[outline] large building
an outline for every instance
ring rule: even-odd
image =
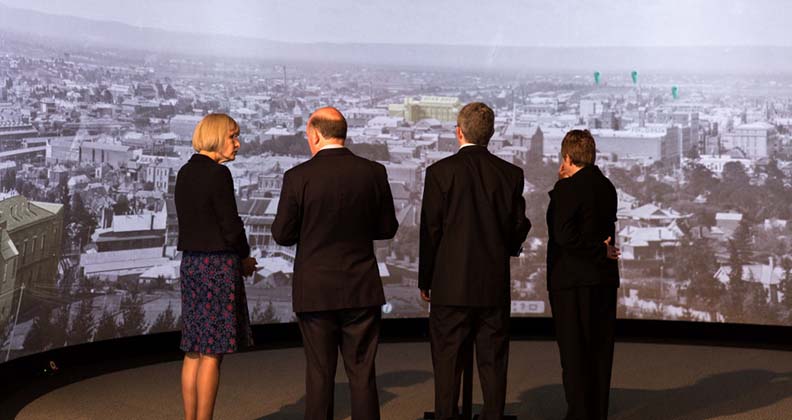
[[[108,164],[115,168],[125,167],[132,157],[132,153],[129,147],[112,141],[86,142],[81,143],[79,150],[79,162],[82,163]]]
[[[423,166],[415,161],[407,161],[399,163],[388,162],[384,163],[387,171],[389,180],[392,182],[402,182],[410,191],[417,191],[423,178],[421,167]]]
[[[180,158],[176,158],[157,156],[143,155],[139,161],[141,166],[139,174],[139,180],[143,182],[148,182],[152,183],[154,190],[166,193],[175,186],[176,177],[180,168],[185,162]]]
[[[37,131],[31,124],[18,121],[0,121],[0,151],[7,151],[21,148],[21,140],[26,138],[35,137],[39,134]]]
[[[17,287],[15,274],[19,253],[16,247],[10,237],[6,229],[1,229],[0,234],[0,323],[4,322],[10,315],[18,294],[16,289]]]
[[[739,150],[744,157],[751,159],[759,159],[773,156],[776,152],[779,145],[779,137],[776,128],[771,124],[764,122],[758,122],[754,123],[740,125],[730,132],[722,134],[721,143],[722,147],[728,150]]]
[[[434,119],[447,122],[456,121],[458,113],[462,106],[458,98],[453,97],[427,96],[423,96],[419,98],[406,97],[404,101],[404,119],[412,124],[424,119]]]
[[[25,197],[17,195],[0,201],[0,248],[2,252],[0,290],[10,293],[0,300],[0,317],[11,308],[7,305],[16,303],[20,292],[19,288],[23,285],[33,293],[50,293],[55,284],[59,261],[61,254],[61,242],[63,226],[63,206],[59,204],[28,201]],[[23,299],[22,304],[23,308],[32,303]]]
[[[598,100],[590,99],[582,99],[579,103],[579,116],[586,118],[601,114],[604,110],[602,101]]]
[[[139,214],[127,215],[114,215],[111,228],[105,229],[96,230],[94,241],[98,252],[103,252],[162,247],[165,243],[167,212],[165,205],[157,212],[146,211]]]
[[[80,260],[80,266],[83,274],[87,277],[92,277],[108,281],[115,281],[123,279],[130,279],[137,280],[141,274],[153,267],[167,264],[170,259],[165,254],[167,219],[168,213],[165,205],[158,211],[132,215],[114,215],[111,228],[99,229],[94,233],[93,240],[97,248],[82,254]]]
[[[183,140],[191,140],[193,135],[194,130],[197,124],[202,120],[203,116],[189,115],[177,115],[172,117],[169,124],[170,128],[170,131],[178,135]]]
[[[504,130],[503,141],[508,142],[511,146],[528,147],[527,161],[533,161],[540,160],[544,153],[544,131],[537,125],[518,123],[511,124]],[[495,148],[490,147],[490,150],[496,151],[506,146],[503,144]],[[490,142],[491,146],[496,137],[496,134]]]
[[[243,221],[248,239],[249,245],[253,248],[262,248],[269,249],[278,247],[272,238],[271,228],[277,210],[278,198],[267,198],[263,199],[237,200],[237,204],[239,214]]]

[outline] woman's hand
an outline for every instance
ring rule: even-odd
[[[251,257],[246,257],[241,262],[242,268],[241,266],[242,275],[247,277],[253,274],[256,270],[257,266],[257,262],[255,258]]]

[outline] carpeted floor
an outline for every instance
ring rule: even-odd
[[[617,343],[612,386],[610,419],[663,420],[679,419],[780,420],[792,419],[792,352],[731,348],[629,343]],[[89,379],[53,391],[28,404],[16,418],[21,420],[148,419],[180,419],[182,415],[179,382],[180,362],[170,362],[117,372]],[[264,420],[301,420],[304,403],[304,362],[301,348],[244,353],[227,357],[224,363],[215,418],[219,420],[247,419]],[[557,348],[553,341],[516,341],[511,345],[507,412],[525,420],[559,420],[563,418],[565,407]],[[433,404],[433,384],[428,343],[381,344],[377,362],[382,419],[418,420]],[[337,379],[335,419],[349,419],[349,395],[343,368],[339,366]],[[481,400],[477,381],[474,386],[474,414]]]

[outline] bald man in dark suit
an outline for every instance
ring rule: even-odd
[[[307,364],[306,381],[306,420],[332,420],[335,377],[338,354],[340,348],[350,387],[352,420],[376,420],[380,418],[374,363],[378,344],[381,314],[381,306],[386,303],[372,241],[393,238],[398,227],[386,170],[383,165],[357,156],[344,147],[347,125],[343,115],[335,108],[321,108],[313,113],[307,124],[306,133],[313,158],[285,172],[277,214],[272,226],[273,239],[281,245],[297,245],[293,282],[293,306],[303,338]]]

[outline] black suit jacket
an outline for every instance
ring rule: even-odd
[[[358,308],[385,304],[385,300],[372,240],[391,239],[396,233],[398,226],[386,171],[383,165],[357,156],[345,148],[321,150],[311,159],[285,172],[277,213],[272,226],[273,237],[278,244],[288,246],[297,244],[293,281],[293,308],[295,312],[306,312]]]
[[[431,289],[432,304],[458,306],[498,306],[510,303],[510,256],[517,256],[531,226],[525,215],[525,202],[523,197],[524,177],[522,169],[494,156],[483,146],[465,146],[454,155],[439,161],[427,168],[426,173],[421,214],[420,240],[419,287],[424,290]]]
[[[615,243],[615,227],[617,208],[617,193],[611,182],[605,177],[597,166],[591,165],[582,168],[571,177],[557,181],[550,194],[550,202],[547,213],[548,234],[547,269],[548,291],[587,286],[619,286],[618,262],[607,258],[604,242],[610,236],[612,240],[611,245]]]
[[[237,253],[241,258],[248,257],[250,251],[243,223],[238,214],[234,192],[233,181],[230,171],[226,166],[217,163],[209,157],[196,153],[178,172],[175,189],[175,200],[178,222],[178,238],[177,249],[187,251],[229,251]]]

